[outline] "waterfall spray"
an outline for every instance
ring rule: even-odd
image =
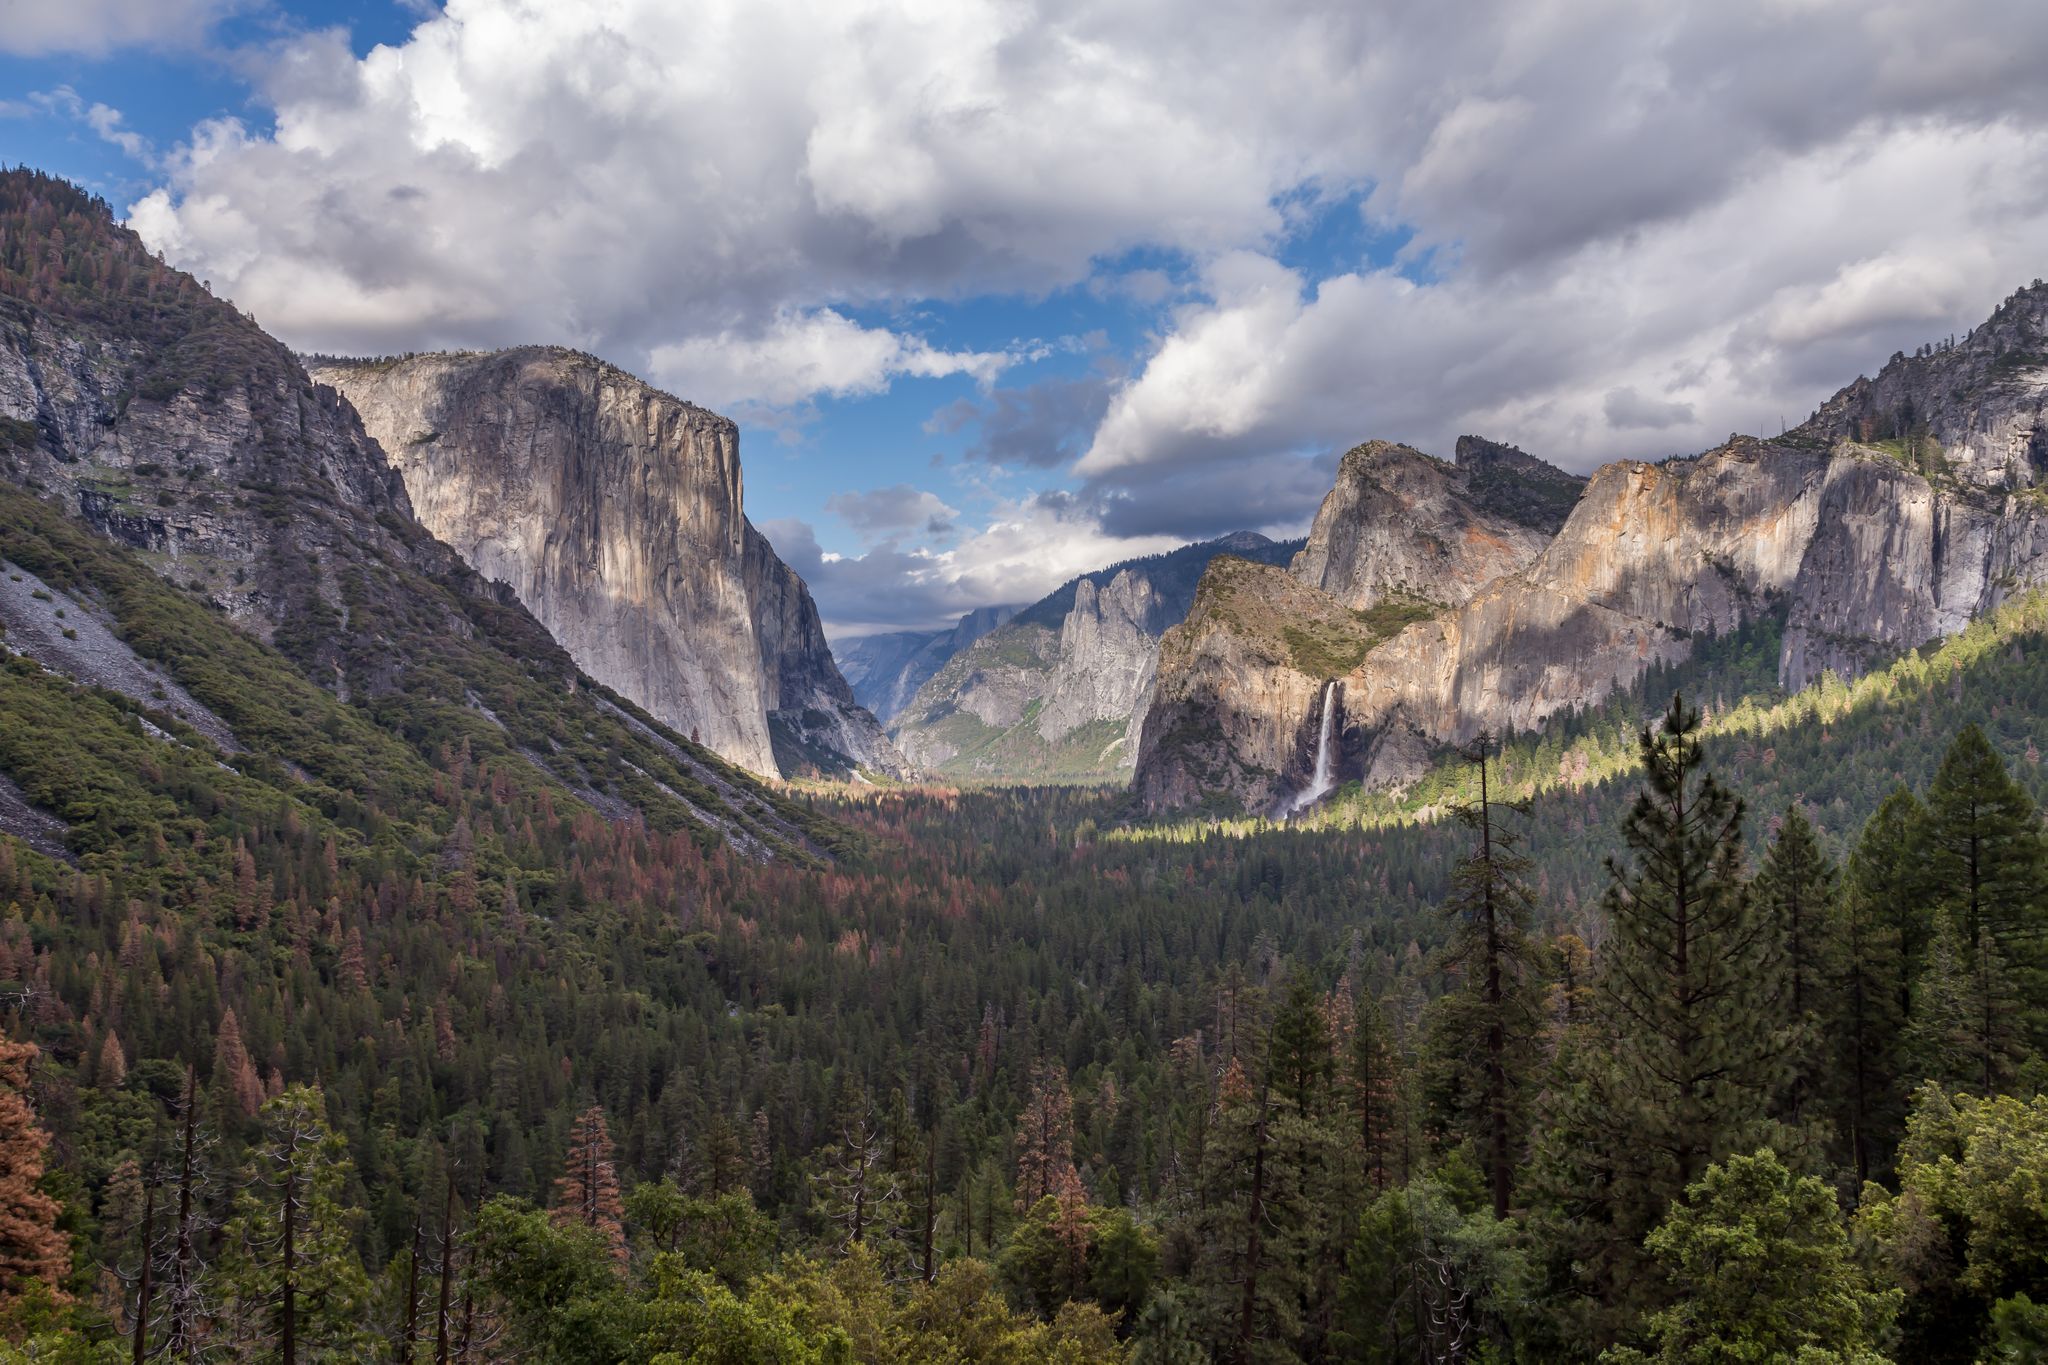
[[[1310,785],[1295,796],[1288,810],[1289,816],[1298,813],[1326,796],[1335,787],[1336,747],[1336,722],[1339,683],[1333,679],[1326,683],[1322,700],[1322,711],[1316,760]]]

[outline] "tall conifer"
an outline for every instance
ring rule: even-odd
[[[1860,891],[1855,871],[1862,844],[1852,859],[1848,890],[1836,900],[1829,937],[1833,945],[1831,1008],[1823,1023],[1830,1068],[1823,1091],[1859,1186],[1884,1169],[1903,1120],[1904,1107],[1899,1078],[1899,1035],[1905,1018],[1897,987],[1902,954],[1898,929],[1889,914]]]
[[[1741,875],[1743,805],[1706,770],[1698,714],[1676,696],[1661,724],[1638,737],[1645,784],[1622,823],[1629,860],[1608,860],[1612,884],[1604,903],[1607,935],[1601,950],[1589,1037],[1568,1049],[1569,1070],[1552,1089],[1552,1118],[1536,1163],[1538,1192],[1567,1276],[1598,1310],[1570,1330],[1590,1339],[1610,1340],[1654,1287],[1643,1262],[1642,1237],[1713,1161],[1766,1140],[1786,1071],[1780,944]]]
[[[622,1203],[614,1148],[602,1106],[591,1106],[573,1124],[563,1175],[556,1180],[554,1206],[556,1222],[584,1225],[604,1234],[614,1260],[622,1266],[626,1258]]]
[[[1978,726],[1966,725],[1951,744],[1927,792],[1926,846],[1948,900],[1959,912],[1959,928],[1970,940],[1986,929],[2004,939],[2035,926],[2041,917],[2043,852],[2038,810],[2023,788],[2014,781]]]
[[[1474,838],[1471,852],[1459,863],[1446,907],[1453,929],[1440,962],[1462,980],[1461,990],[1437,1002],[1430,1012],[1430,1052],[1436,1062],[1438,1109],[1445,1110],[1453,1128],[1470,1132],[1487,1175],[1494,1217],[1507,1218],[1525,1130],[1524,1095],[1534,1063],[1532,1047],[1537,1035],[1536,952],[1528,933],[1535,899],[1525,880],[1529,861],[1520,853],[1520,835],[1503,816],[1527,814],[1527,804],[1496,800],[1490,768],[1494,739],[1483,732],[1463,754],[1477,778],[1477,799],[1455,810]]]
[[[69,1238],[56,1225],[60,1211],[58,1203],[39,1189],[49,1137],[38,1122],[29,1097],[29,1072],[40,1051],[34,1044],[0,1039],[0,1297],[13,1298],[30,1280],[40,1280],[54,1289],[69,1268]]]
[[[1984,961],[2000,960],[2029,983],[2036,977],[2048,927],[2048,846],[2044,846],[2038,810],[2024,789],[2014,781],[1980,729],[1972,723],[1957,734],[1928,790],[1925,848],[1937,901],[1954,915],[1964,950],[1974,957],[1986,936],[1994,950]],[[2038,1007],[2027,1024],[2039,1033],[2048,1033]]]
[[[1782,1105],[1785,1118],[1798,1122],[1807,1103],[1825,1083],[1829,1060],[1822,1045],[1826,1020],[1833,1011],[1834,945],[1830,936],[1836,923],[1837,869],[1821,847],[1812,826],[1796,804],[1788,810],[1752,887],[1760,913],[1768,922],[1782,956],[1783,1011],[1791,1031],[1787,1039],[1789,1072]]]
[[[1989,1095],[2010,1082],[2017,1071],[2022,1052],[2018,1023],[2018,999],[1994,941],[1988,934],[1969,942],[1952,912],[1940,912],[1914,992],[1902,1044],[1911,1079],[1936,1081],[1944,1091],[1965,1090]]]
[[[373,1342],[363,1318],[371,1287],[354,1249],[354,1235],[362,1214],[348,1203],[347,1189],[352,1171],[345,1141],[327,1125],[323,1095],[315,1088],[295,1085],[261,1107],[262,1141],[251,1154],[251,1165],[223,1235],[223,1250],[216,1271],[222,1290],[222,1309],[216,1331],[230,1349],[256,1357],[274,1349],[279,1361],[361,1359],[373,1355]]]

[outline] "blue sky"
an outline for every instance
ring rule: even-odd
[[[1078,570],[1244,526],[1285,534],[1306,524],[1342,448],[1376,436],[1443,453],[1466,430],[1514,442],[1570,468],[1701,449],[1732,429],[1773,430],[1894,350],[1970,326],[2041,265],[2048,228],[2048,8],[2022,0],[1967,0],[1938,14],[1908,0],[1633,5],[1622,0],[1480,0],[1454,21],[1422,1],[1280,0],[1256,8],[1205,0],[846,0],[827,9],[790,0],[476,0],[297,4],[296,0],[17,0],[0,26],[0,157],[67,175],[104,194],[146,239],[298,347],[343,352],[556,342],[586,347],[742,422],[749,512],[810,582],[837,632],[931,625],[984,602],[1029,600]]]
[[[861,327],[911,331],[942,351],[1018,354],[993,384],[966,374],[898,377],[878,391],[827,393],[768,411],[741,402],[750,515],[778,530],[801,520],[831,554],[857,556],[890,533],[833,510],[848,495],[907,485],[930,491],[956,511],[953,536],[917,527],[925,544],[943,547],[992,507],[1057,491],[1071,484],[1060,465],[991,459],[979,408],[1027,391],[1110,384],[1129,375],[1161,323],[1161,308],[1188,280],[1195,264],[1180,250],[1136,247],[1103,255],[1093,278],[1076,284],[961,297],[909,298],[838,309]],[[367,3],[307,3],[227,13],[202,39],[89,52],[0,55],[0,89],[8,90],[5,157],[65,175],[103,194],[119,211],[166,183],[165,161],[207,120],[236,119],[257,136],[275,133],[273,112],[250,75],[268,50],[317,33],[339,35],[358,60],[379,45],[402,46],[426,17],[418,5],[371,0]],[[1273,257],[1312,274],[1393,262],[1402,235],[1367,229],[1356,193],[1319,204],[1292,195],[1286,229],[1270,241]],[[1236,520],[1211,514],[1179,527],[1148,528],[1131,548],[1238,528]],[[1266,528],[1286,534],[1306,517],[1299,499]],[[1045,434],[1044,449],[1085,441],[1084,425]],[[1139,291],[1105,289],[1100,279],[1140,278]],[[580,342],[540,329],[530,340]],[[1030,579],[1016,591],[1033,593],[1042,585]],[[1329,453],[1313,445],[1298,452],[1307,457]],[[119,112],[111,125],[94,108]]]

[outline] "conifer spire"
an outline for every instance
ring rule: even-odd
[[[69,1237],[55,1226],[60,1212],[58,1202],[38,1189],[50,1136],[39,1125],[29,1098],[29,1070],[41,1051],[34,1044],[0,1039],[0,1300],[16,1298],[29,1280],[41,1280],[54,1290],[70,1266]]]
[[[557,1223],[594,1228],[604,1235],[614,1260],[623,1265],[626,1257],[622,1201],[613,1145],[602,1106],[592,1105],[573,1124],[563,1175],[556,1180],[553,1209]]]

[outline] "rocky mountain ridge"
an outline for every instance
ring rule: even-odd
[[[592,357],[554,347],[524,347],[489,353],[438,353],[375,361],[315,360],[309,372],[347,397],[392,459],[421,522],[487,578],[506,583],[586,671],[721,755],[759,774],[902,770],[899,755],[841,678],[806,586],[744,516],[737,426]]]
[[[977,608],[962,615],[953,627],[943,630],[885,632],[833,642],[834,656],[857,701],[886,726],[892,723],[926,682],[946,661],[1013,617],[1020,608],[1002,605]]]
[[[1696,642],[1773,612],[1783,615],[1780,685],[1796,690],[1828,671],[1854,676],[1888,654],[1948,635],[2015,593],[2048,581],[2048,502],[2035,491],[2048,461],[2041,414],[2048,374],[2048,292],[2037,286],[2017,294],[1959,344],[1927,348],[1841,390],[1808,423],[1776,440],[1735,437],[1702,455],[1655,464],[1620,461],[1596,471],[1558,532],[1526,565],[1500,574],[1459,603],[1376,640],[1356,659],[1311,658],[1275,646],[1290,621],[1326,625],[1346,604],[1313,581],[1236,583],[1210,594],[1167,639],[1134,779],[1142,800],[1155,810],[1209,799],[1266,810],[1302,785],[1312,761],[1321,683],[1341,681],[1342,776],[1390,785],[1416,775],[1434,750],[1479,732],[1535,729],[1559,711],[1596,702],[1651,666],[1687,658]],[[1328,537],[1357,563],[1394,563],[1373,550],[1383,526],[1337,517]],[[1382,517],[1399,511],[1357,499],[1350,504]]]
[[[1112,781],[1129,772],[1134,763],[1136,732],[1149,703],[1161,636],[1189,610],[1203,569],[1219,554],[1251,555],[1273,564],[1286,561],[1300,546],[1245,532],[1105,568],[1073,579],[948,659],[902,710],[892,733],[909,762],[923,772],[957,779]]]

